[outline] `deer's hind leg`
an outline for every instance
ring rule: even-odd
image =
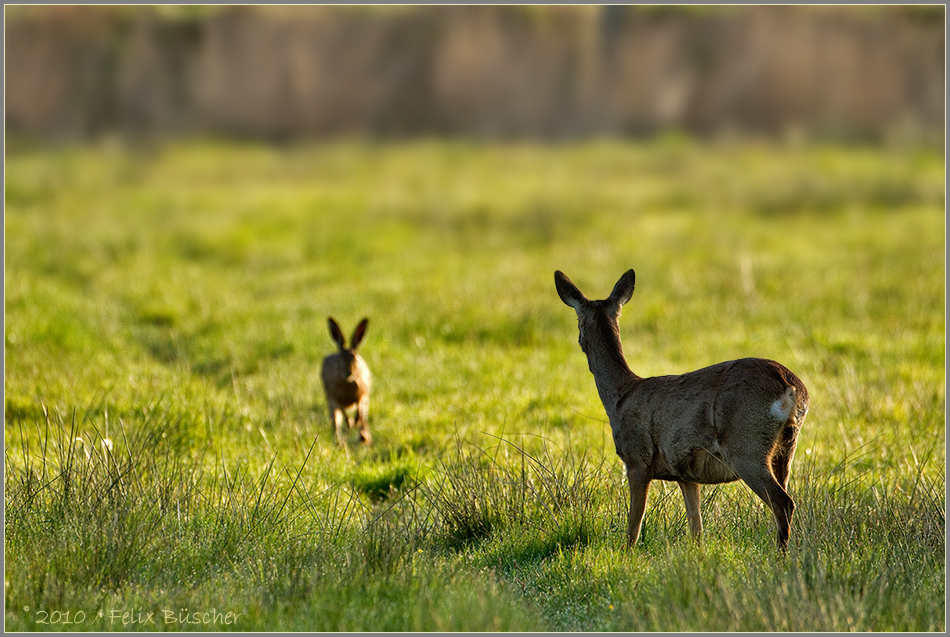
[[[790,533],[790,523],[794,510],[794,502],[773,474],[770,464],[771,459],[744,463],[738,463],[734,468],[741,479],[768,505],[774,516],[777,527],[777,541],[780,549],[785,550],[788,544]]]
[[[787,491],[791,467],[797,444],[797,438],[799,430],[793,423],[789,423],[782,431],[780,440],[770,460],[771,468],[774,476],[783,489]]]

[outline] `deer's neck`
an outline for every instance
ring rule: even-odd
[[[584,349],[588,359],[589,368],[594,377],[599,395],[608,415],[612,418],[620,400],[639,379],[630,369],[623,354],[618,326],[606,322],[600,325],[588,335]]]

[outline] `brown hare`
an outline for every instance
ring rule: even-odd
[[[728,361],[685,374],[643,378],[630,371],[621,348],[619,321],[621,307],[629,301],[634,290],[635,272],[629,269],[619,280],[606,300],[588,300],[563,272],[555,271],[556,289],[562,301],[577,311],[580,347],[585,353],[612,430],[616,451],[625,464],[630,493],[627,544],[631,548],[638,540],[650,481],[656,479],[677,482],[683,494],[691,533],[698,541],[701,537],[700,484],[716,484],[742,479],[772,511],[778,528],[778,546],[783,550],[787,547],[794,504],[787,492],[790,469],[800,429],[808,410],[809,396],[804,384],[791,371],[775,361],[753,358]]]
[[[371,444],[372,439],[368,425],[369,398],[372,380],[370,371],[364,360],[357,352],[357,348],[364,338],[369,319],[365,318],[358,324],[352,335],[348,349],[343,333],[336,321],[331,316],[328,320],[330,333],[338,348],[338,352],[327,356],[323,361],[321,376],[332,423],[338,443],[346,448],[345,433],[343,427],[344,420],[350,427],[359,426],[361,442],[367,445]],[[355,422],[347,415],[346,411],[355,407],[356,411]]]

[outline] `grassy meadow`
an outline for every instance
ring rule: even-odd
[[[8,146],[5,201],[5,626],[7,630],[631,631],[945,631],[945,163],[942,153],[923,149],[699,143],[672,137],[650,142],[486,145],[462,142],[338,143],[280,147],[210,141],[173,143],[133,149],[111,144],[54,148]],[[796,506],[789,552],[776,552],[772,515],[743,483],[703,487],[704,543],[691,542],[679,489],[654,481],[639,546],[625,552],[626,482],[592,378],[577,342],[576,317],[555,294],[553,271],[561,268],[590,298],[604,298],[628,267],[637,271],[637,288],[620,321],[627,362],[641,376],[678,373],[746,355],[777,359],[802,378],[812,397],[789,484]],[[332,314],[348,335],[364,315],[371,320],[361,351],[375,376],[369,418],[375,445],[363,449],[351,430],[348,452],[336,447],[320,384],[320,360],[334,350],[325,319]]]

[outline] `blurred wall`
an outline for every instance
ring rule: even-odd
[[[383,8],[318,6],[153,8],[74,6],[5,8],[6,131],[50,137],[80,138],[112,130],[131,135],[223,134],[280,139],[347,134],[377,135],[458,134],[492,138],[649,134],[670,127],[702,135],[723,132],[781,134],[796,132],[819,137],[871,139],[899,135],[943,140],[945,104],[945,7],[826,7],[778,6],[701,8],[460,6]]]

